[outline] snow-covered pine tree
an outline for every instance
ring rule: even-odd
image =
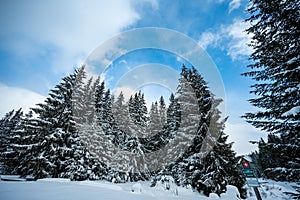
[[[82,180],[88,178],[89,168],[88,168],[90,160],[89,159],[86,148],[82,143],[79,138],[78,132],[76,128],[76,121],[85,121],[80,119],[75,121],[73,117],[73,113],[81,110],[83,105],[81,99],[83,84],[83,80],[85,76],[84,67],[74,71],[75,73],[63,78],[61,83],[51,90],[48,97],[45,102],[32,109],[37,116],[34,124],[35,126],[30,134],[38,134],[37,140],[34,144],[34,148],[28,149],[28,155],[32,155],[32,157],[28,157],[23,163],[22,169],[24,175],[28,174],[32,175],[37,179],[47,177],[59,177],[77,179]],[[78,117],[79,113],[75,116]]]
[[[100,84],[100,78],[98,77],[94,82],[92,78],[90,78],[85,85],[83,79],[80,83],[77,81],[81,87],[77,87],[73,93],[72,97],[73,105],[73,116],[75,120],[76,124],[76,131],[79,137],[75,137],[79,145],[75,148],[74,155],[77,159],[72,164],[68,166],[68,171],[71,171],[70,176],[71,180],[80,180],[89,179],[93,180],[102,179],[106,178],[108,172],[106,163],[103,158],[101,161],[99,158],[99,147],[105,144],[101,142],[105,138],[104,133],[98,122],[96,114],[97,101],[95,100],[99,97],[95,94],[100,90],[97,89],[102,88],[102,92],[104,93],[104,82]],[[111,156],[112,154],[107,153],[107,156]],[[103,105],[103,101],[99,104]],[[77,117],[74,113],[78,113]],[[101,155],[105,154],[102,151]],[[103,100],[102,96],[100,100]]]
[[[99,119],[99,123],[106,135],[110,135],[113,139],[114,137],[114,132],[115,124],[113,115],[112,110],[112,97],[110,93],[110,92],[109,88],[108,90],[104,92],[103,99],[101,100],[102,102],[102,109],[100,113],[97,113],[97,115]]]
[[[165,103],[163,97],[159,98],[159,103],[155,102],[152,103],[149,113],[149,122],[147,128],[147,138],[143,138],[142,142],[146,156],[147,160],[148,168],[153,176],[157,172],[161,169],[161,166],[166,165],[166,159],[167,153],[164,149],[164,147],[168,142],[170,135],[171,134],[167,134],[166,127],[166,110]]]
[[[120,179],[125,181],[130,180],[130,181],[143,180],[148,179],[149,177],[147,162],[145,159],[143,146],[140,140],[144,138],[138,137],[142,134],[146,127],[141,127],[140,123],[136,123],[135,118],[131,117],[130,114],[129,109],[137,108],[132,112],[134,112],[140,108],[133,102],[140,102],[142,101],[133,100],[133,96],[126,104],[122,92],[117,99],[113,108],[114,112],[114,116],[116,123],[118,127],[116,138],[118,143],[115,142],[119,149],[114,159],[114,163],[118,170],[118,176],[117,180]],[[145,98],[140,93],[134,96],[140,98]],[[141,105],[144,106],[143,102]]]
[[[178,102],[178,98],[177,100],[172,92],[169,99],[170,103],[167,110],[167,123],[166,125],[169,132],[170,130],[171,135],[174,135],[176,130],[178,129],[181,120],[180,107],[180,106]]]
[[[203,140],[208,136],[213,138],[215,136],[214,133],[209,131],[211,120],[211,115],[212,99],[212,95],[206,83],[203,78],[193,66],[192,69],[187,69],[183,64],[181,75],[181,79],[187,81],[189,90],[193,92],[193,96],[195,103],[197,107],[194,111],[193,115],[196,117],[198,122],[195,122],[195,133],[194,138],[191,145],[187,149],[184,153],[184,158],[194,154],[196,152],[201,152],[205,154],[206,153],[202,151],[208,147],[203,147]],[[178,170],[178,166],[174,166],[177,168]],[[175,178],[176,182],[178,180]],[[176,172],[173,173],[176,174]],[[182,118],[182,114],[181,115]]]
[[[147,113],[148,115],[146,104],[144,97],[144,95],[140,90],[139,92],[134,94],[134,96],[131,96],[128,103],[130,116],[133,121],[137,126],[137,132],[139,137],[144,137],[145,135],[146,126],[148,121]]]
[[[129,116],[128,115],[127,109],[128,110],[125,100],[125,98],[123,94],[123,92],[121,92],[117,98],[118,99],[114,102],[113,107],[112,109],[114,118],[116,122],[117,126],[119,129],[125,131],[123,132],[128,132],[127,127],[126,120]]]
[[[168,146],[169,146],[168,151],[169,160],[176,161],[176,169],[173,174],[176,181],[184,185],[186,180],[186,177],[182,175],[185,174],[186,163],[182,162],[181,161],[184,155],[188,149],[192,144],[192,142],[197,134],[198,124],[200,120],[199,116],[197,97],[196,99],[194,88],[192,88],[189,79],[188,81],[189,75],[189,70],[184,66],[183,66],[176,93],[176,97],[178,100],[178,104],[180,105],[179,109],[181,117],[180,123],[174,138],[170,140]],[[176,172],[176,170],[180,170]]]
[[[125,109],[122,114],[124,118],[120,120],[125,126],[123,130],[117,129],[115,133],[116,133],[116,137],[114,143],[119,145],[120,151],[117,153],[122,157],[123,157],[129,161],[128,163],[121,162],[128,166],[126,173],[129,177],[129,181],[146,180],[149,178],[149,171],[147,166],[147,162],[144,154],[145,149],[141,141],[145,137],[147,121],[148,119],[147,114],[147,110],[144,95],[140,91],[133,96],[130,97],[126,107],[120,106]],[[118,115],[122,111],[120,111],[115,113],[117,114],[116,119],[119,118]],[[118,121],[116,124],[118,125]]]
[[[160,127],[163,127],[165,125],[166,121],[166,106],[165,101],[162,95],[159,100],[159,109],[160,123]]]
[[[211,141],[205,140],[205,142],[208,142],[214,145],[210,151],[204,157],[202,152],[197,153],[186,159],[190,164],[186,166],[189,171],[188,182],[193,187],[199,191],[207,195],[212,192],[220,194],[226,191],[226,185],[230,184],[236,186],[239,190],[241,197],[244,198],[246,197],[246,190],[243,188],[245,184],[245,179],[243,174],[239,163],[235,153],[232,149],[232,143],[226,143],[228,136],[224,133],[225,123],[226,120],[221,121],[221,116],[220,112],[217,107],[221,101],[213,99],[212,105],[211,116],[211,121],[209,129],[210,132],[216,133],[216,135],[208,139],[216,141]]]
[[[96,116],[97,118],[101,118],[101,117],[103,110],[103,102],[105,90],[105,85],[103,81],[98,85],[96,86],[95,95],[95,102]]]
[[[38,108],[33,108],[33,110],[38,116],[38,122],[40,138],[38,150],[38,156],[33,160],[35,168],[32,175],[36,178],[53,177],[67,177],[66,170],[72,158],[74,140],[73,135],[76,131],[75,127],[75,123],[72,117],[72,93],[75,86],[80,87],[76,83],[77,77],[77,73],[83,73],[83,69],[80,70],[71,75],[63,78],[61,83],[56,86],[55,89],[50,90],[49,96],[43,104],[38,104]]]
[[[264,130],[270,134],[267,143],[260,143],[260,152],[269,155],[259,155],[262,158],[271,156],[274,164],[264,165],[265,175],[269,178],[277,180],[300,181],[300,116],[300,70],[299,66],[300,60],[299,54],[300,50],[299,38],[300,22],[300,5],[298,0],[291,0],[287,1],[283,0],[274,1],[266,0],[251,0],[248,10],[251,15],[247,21],[251,23],[251,27],[246,31],[253,36],[250,44],[254,50],[250,58],[255,62],[247,66],[252,70],[242,75],[250,77],[257,83],[252,86],[253,90],[250,92],[258,97],[249,100],[251,104],[260,109],[260,111],[251,113],[246,113],[244,117],[247,121],[257,128]],[[267,161],[261,160],[262,163]]]
[[[110,90],[105,91],[104,83],[103,82],[96,88],[96,124],[94,124],[94,130],[91,130],[91,135],[92,139],[90,140],[91,148],[93,148],[92,152],[95,152],[101,161],[107,166],[108,170],[107,179],[114,182],[123,182],[128,180],[129,175],[130,161],[131,158],[129,156],[131,148],[127,138],[131,137],[127,134],[127,131],[131,133],[135,130],[132,124],[129,114],[128,108],[122,93],[118,96],[117,101],[114,101],[114,97],[110,95]]]
[[[15,134],[16,131],[20,130],[23,122],[23,113],[21,109],[20,109],[16,111],[13,110],[7,113],[0,121],[0,170],[2,174],[18,174],[17,168],[18,168],[20,160],[19,154],[20,152],[20,145],[22,145],[21,141],[22,143],[21,135]]]
[[[149,123],[147,129],[147,135],[149,138],[152,134],[153,135],[160,133],[158,132],[161,131],[164,124],[162,126],[161,122],[160,113],[158,106],[158,104],[159,103],[155,102],[153,103],[152,104],[149,113]]]
[[[100,78],[98,77],[94,82],[92,77],[87,82],[87,83],[83,85],[82,92],[79,93],[79,95],[81,94],[83,95],[78,97],[81,97],[79,98],[82,103],[81,112],[79,112],[80,116],[79,119],[80,117],[83,121],[81,123],[92,123],[95,117],[95,101],[96,97],[95,94],[96,88],[99,84],[100,82]],[[78,96],[74,94],[73,97]],[[76,99],[76,98],[74,99],[75,101]]]
[[[219,194],[225,191],[227,184],[232,184],[238,187],[243,197],[245,194],[245,190],[243,190],[244,182],[243,174],[241,173],[235,153],[231,149],[232,144],[227,144],[226,141],[227,137],[224,133],[224,121],[221,121],[221,114],[217,107],[221,101],[214,98],[206,85],[206,83],[200,75],[194,68],[190,70],[183,66],[181,78],[187,80],[190,87],[192,87],[194,92],[197,108],[193,116],[197,116],[196,127],[194,127],[196,135],[192,143],[178,160],[170,165],[169,169],[172,173],[177,183],[181,185],[190,185],[195,189],[207,195],[211,192],[214,192]],[[186,90],[183,83],[179,84],[180,93],[185,96],[189,96],[187,92],[181,92]],[[181,113],[181,122],[185,118]],[[179,104],[181,108],[183,103]],[[183,134],[185,129],[183,125]]]
[[[165,120],[159,119],[165,123],[156,134],[152,135],[144,140],[142,142],[144,149],[145,153],[147,153],[148,163],[150,171],[153,175],[157,174],[160,170],[168,165],[170,161],[170,159],[174,159],[174,156],[168,156],[168,151],[173,147],[170,141],[175,138],[176,132],[179,126],[180,122],[180,108],[178,103],[178,99],[175,98],[174,94],[170,94],[170,103],[166,112],[161,114],[159,113],[160,116],[165,116]],[[165,110],[165,108],[161,109],[163,104],[160,103],[159,110]],[[160,100],[161,101],[162,97]],[[150,119],[151,121],[151,116]]]
[[[199,119],[198,126],[197,135],[194,139],[193,144],[189,149],[189,151],[194,152],[198,152],[203,151],[200,149],[204,149],[206,148],[202,146],[204,138],[210,138],[215,136],[214,132],[210,131],[211,117],[211,112],[213,95],[210,91],[207,85],[207,83],[204,79],[194,67],[192,67],[192,69],[188,71],[188,76],[191,86],[194,90],[198,103]]]
[[[35,176],[37,180],[37,178],[42,176],[43,172],[42,170],[38,171],[42,168],[47,166],[42,163],[46,163],[44,158],[40,156],[40,147],[41,141],[44,141],[44,135],[40,134],[40,130],[43,128],[39,125],[41,125],[40,120],[35,117],[33,117],[33,113],[31,110],[25,117],[22,127],[23,128],[18,131],[23,133],[24,137],[22,139],[24,147],[24,151],[22,151],[20,157],[21,157],[18,169],[19,173],[22,177],[24,177],[28,175],[32,175],[36,172],[39,171],[40,173],[41,174]]]

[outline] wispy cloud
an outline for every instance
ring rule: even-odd
[[[238,59],[241,56],[249,56],[252,52],[252,48],[248,46],[251,39],[251,35],[247,34],[245,31],[249,26],[249,24],[238,18],[234,19],[232,24],[226,25],[220,25],[217,30],[211,31],[213,30],[208,30],[202,33],[198,41],[199,45],[200,45],[205,49],[209,47],[215,48],[219,48],[226,51],[229,56],[234,60]]]
[[[209,32],[211,31],[207,31],[203,33],[202,33],[198,42],[200,46],[201,45],[205,50],[208,46],[217,47],[221,39],[221,35],[217,33]]]
[[[230,13],[234,10],[240,8],[241,4],[241,0],[231,0],[231,2],[229,4],[229,13]]]
[[[240,19],[235,19],[233,23],[233,24],[230,25],[224,28],[223,32],[227,34],[228,34],[229,41],[228,46],[228,55],[234,60],[238,58],[238,56],[243,55],[249,55],[252,53],[253,49],[247,45],[251,43],[250,42],[252,36],[246,33],[245,31],[249,26],[249,24]]]

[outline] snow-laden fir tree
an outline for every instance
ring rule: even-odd
[[[90,158],[86,148],[82,143],[79,138],[78,132],[76,128],[76,121],[84,121],[83,119],[77,120],[79,119],[74,120],[73,113],[79,111],[83,105],[80,99],[83,86],[83,80],[85,76],[84,67],[74,71],[75,73],[63,78],[61,83],[51,90],[45,102],[32,109],[38,117],[35,120],[35,126],[30,134],[37,134],[37,141],[35,141],[34,148],[28,150],[28,155],[33,155],[28,157],[23,163],[22,169],[23,173],[32,175],[37,179],[47,177],[56,177],[76,179],[81,180],[89,178],[90,168]],[[75,116],[78,117],[79,113]]]
[[[204,141],[203,146],[210,146],[203,155],[203,150],[188,157],[184,159],[187,172],[187,182],[194,188],[208,196],[212,192],[219,194],[226,192],[226,185],[232,185],[236,186],[239,190],[241,197],[246,198],[246,191],[244,188],[245,183],[245,179],[241,169],[241,167],[236,157],[235,153],[232,149],[232,143],[227,143],[228,136],[224,132],[225,124],[225,120],[222,121],[220,112],[217,108],[221,100],[214,100],[213,98],[211,113],[211,121],[209,129],[209,133]]]
[[[265,160],[261,160],[260,163],[269,163],[263,166],[265,175],[269,178],[277,180],[281,180],[300,181],[300,175],[300,93],[300,58],[299,54],[300,50],[299,36],[300,30],[300,5],[298,0],[280,0],[276,1],[266,0],[251,0],[248,10],[251,16],[247,20],[252,26],[246,31],[253,36],[250,44],[254,50],[251,56],[253,63],[249,65],[250,71],[243,74],[256,81],[251,92],[258,97],[250,99],[251,104],[260,109],[258,112],[246,113],[244,117],[247,121],[256,127],[266,131],[269,135],[267,142],[260,142],[259,149],[260,158],[264,159],[268,158],[272,158],[272,164]]]
[[[185,151],[181,152],[185,154],[179,157],[175,163],[171,164],[171,170],[174,175],[175,181],[181,184],[185,185],[186,183],[185,172],[186,174],[185,167],[186,164],[182,162],[183,158],[193,154],[200,151],[202,144],[203,138],[205,138],[206,133],[208,130],[209,125],[207,125],[208,111],[210,110],[204,110],[204,104],[201,100],[203,99],[204,94],[200,93],[200,89],[204,88],[204,87],[201,77],[199,75],[197,80],[194,80],[196,75],[197,71],[193,69],[194,75],[190,69],[187,69],[183,64],[182,69],[180,76],[179,83],[177,90],[177,96],[181,97],[181,102],[178,110],[181,111],[185,106],[181,105],[182,104],[185,104],[185,100],[190,103],[189,99],[193,99],[192,104],[193,107],[188,110],[192,111],[194,120],[193,127],[189,128],[194,131],[193,138],[194,138],[192,142],[187,143],[186,149],[180,149]],[[177,127],[181,127],[181,134],[184,134],[185,125],[180,123],[183,119],[182,113],[179,112],[180,116],[179,125],[178,123]],[[210,97],[206,101],[210,102]],[[206,87],[204,92],[208,91]],[[188,122],[190,120],[184,119]],[[196,108],[192,108],[196,106]],[[177,100],[178,103],[178,97]]]
[[[170,140],[174,139],[177,130],[179,126],[180,120],[180,109],[177,98],[176,100],[174,94],[171,94],[170,99],[170,104],[167,109],[165,109],[163,97],[160,98],[159,109],[158,113],[160,120],[155,120],[160,122],[158,123],[163,123],[158,127],[156,124],[157,130],[157,134],[150,134],[150,137],[144,139],[142,142],[146,156],[148,160],[148,164],[152,175],[154,175],[158,172],[164,167],[168,165],[170,161],[170,156],[168,156],[168,152],[171,147]],[[151,125],[151,113],[150,116],[150,120],[149,125]],[[154,103],[154,108],[156,107]]]
[[[197,133],[198,126],[198,122],[200,121],[198,108],[197,97],[196,99],[194,88],[192,88],[189,80],[188,79],[188,69],[184,66],[183,66],[176,93],[176,99],[178,100],[180,116],[180,121],[177,131],[176,129],[175,137],[170,140],[167,146],[171,146],[166,150],[168,151],[167,156],[169,157],[168,160],[175,162],[178,168],[185,167],[180,165],[182,164],[185,165],[180,161],[184,154],[192,144],[193,139],[196,137]],[[175,180],[184,184],[186,179],[183,175],[184,171],[181,171],[181,173],[175,173],[173,174],[179,177],[175,177]],[[183,178],[184,180],[180,179]]]
[[[236,158],[234,153],[231,148],[232,144],[227,144],[226,141],[227,137],[223,131],[224,129],[224,121],[221,120],[221,114],[217,107],[221,101],[214,98],[200,74],[194,68],[190,70],[183,66],[181,76],[181,80],[187,80],[189,87],[192,87],[195,97],[196,104],[198,107],[193,115],[197,120],[195,123],[196,127],[195,128],[196,133],[192,142],[183,154],[176,162],[171,164],[169,168],[174,176],[176,182],[181,185],[190,185],[195,189],[207,195],[212,192],[219,194],[225,191],[227,183],[238,187],[244,198],[245,192],[243,189],[245,182]],[[178,93],[182,95],[187,94],[186,83],[180,80]],[[184,119],[181,114],[181,124]],[[180,107],[185,104],[182,101]],[[183,123],[183,128],[185,127]],[[188,126],[186,130],[188,131]]]
[[[160,127],[163,127],[165,125],[166,121],[166,116],[167,118],[166,113],[166,106],[165,101],[162,95],[159,100],[159,107],[158,111],[159,109],[160,123]]]
[[[147,124],[148,119],[147,114],[148,116],[148,113],[145,100],[144,95],[140,90],[139,92],[134,94],[134,96],[131,96],[128,103],[130,115],[131,118],[138,127],[138,136],[140,137],[144,137],[146,133],[145,132]]]
[[[177,100],[172,92],[169,99],[170,103],[167,110],[167,132],[170,132],[172,136],[173,135],[174,135],[176,130],[177,130],[180,124],[181,118],[180,110],[180,106],[178,102],[178,98]]]
[[[97,107],[96,112],[98,123],[104,132],[105,136],[111,141],[114,146],[114,155],[110,158],[109,165],[115,170],[110,172],[109,176],[112,177],[113,181],[120,182],[129,180],[131,181],[144,180],[149,178],[149,175],[142,145],[140,141],[141,137],[144,136],[146,128],[147,120],[144,96],[141,92],[137,93],[131,98],[127,104],[125,103],[123,94],[120,94],[116,101],[113,100],[108,90],[102,94],[102,98],[98,98],[100,102],[95,103]]]
[[[0,172],[3,174],[18,174],[18,172],[17,168],[19,164],[19,159],[20,159],[19,155],[21,148],[20,150],[20,145],[22,145],[22,135],[16,134],[16,132],[20,130],[23,122],[23,113],[21,109],[17,110],[18,111],[13,110],[7,113],[0,121]]]
[[[160,113],[158,106],[158,104],[159,103],[155,102],[153,103],[152,104],[149,113],[149,123],[147,127],[147,136],[154,135],[159,133],[159,131],[161,131],[164,124],[162,126],[161,122]]]
[[[123,92],[121,92],[117,98],[113,105],[113,115],[117,125],[118,129],[128,133],[132,130],[128,130],[129,127],[127,123],[128,121],[129,114],[127,105],[125,101],[125,98]]]
[[[127,149],[126,145],[128,141],[129,137],[136,135],[136,133],[135,133],[138,129],[138,125],[136,125],[131,117],[130,118],[128,102],[125,101],[125,98],[122,92],[121,92],[117,98],[113,105],[114,105],[112,109],[113,113],[113,115],[117,128],[117,132],[115,144],[121,148]]]

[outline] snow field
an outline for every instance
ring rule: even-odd
[[[71,181],[67,179],[43,179],[36,181],[26,181],[22,180],[16,181],[17,177],[13,176],[8,177],[15,180],[13,181],[0,181],[0,199],[3,200],[79,200],[89,199],[118,200],[120,199],[125,200],[171,200],[175,199],[182,200],[204,200],[208,199],[231,200],[239,199],[239,194],[237,188],[228,184],[226,193],[221,194],[220,197],[216,194],[212,193],[207,197],[198,193],[187,187],[179,187],[171,182],[160,182],[154,187],[150,187],[151,183],[149,182],[135,182],[120,184],[111,183],[106,181]],[[298,185],[295,183],[280,182],[260,180],[262,186],[259,188],[262,198],[265,200],[278,200],[291,199],[291,197],[284,193],[295,193],[295,189],[292,187]],[[248,188],[248,196],[247,200],[256,200],[254,192],[252,188]]]

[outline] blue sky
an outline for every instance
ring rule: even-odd
[[[207,53],[216,66],[221,76],[225,91],[224,104],[226,108],[224,115],[229,116],[226,129],[230,141],[235,141],[234,148],[239,154],[254,151],[255,147],[247,142],[251,140],[256,140],[265,135],[245,122],[239,117],[246,112],[255,110],[247,101],[251,96],[249,92],[252,81],[239,75],[247,70],[248,59],[252,49],[247,46],[251,38],[244,31],[249,25],[242,21],[248,16],[245,10],[248,4],[248,0],[123,0],[100,1],[62,0],[43,1],[35,0],[3,0],[0,4],[0,59],[1,63],[0,74],[0,115],[2,116],[11,109],[23,107],[26,111],[36,103],[43,101],[49,90],[57,84],[63,76],[72,72],[74,68],[80,66],[97,47],[118,34],[133,29],[147,27],[157,27],[170,29],[186,35],[202,47]],[[174,53],[153,49],[142,49],[122,55],[116,59],[108,69],[106,74],[107,82],[112,86],[130,80],[124,76],[137,77],[137,80],[145,80],[146,76],[142,77],[138,70],[153,74],[151,70],[163,69],[166,75],[162,72],[153,77],[160,80],[179,70],[184,60]],[[157,95],[161,92],[172,92],[171,88],[164,88],[157,84],[151,88],[146,85],[140,87],[153,96]],[[174,45],[178,45],[175,40]]]

